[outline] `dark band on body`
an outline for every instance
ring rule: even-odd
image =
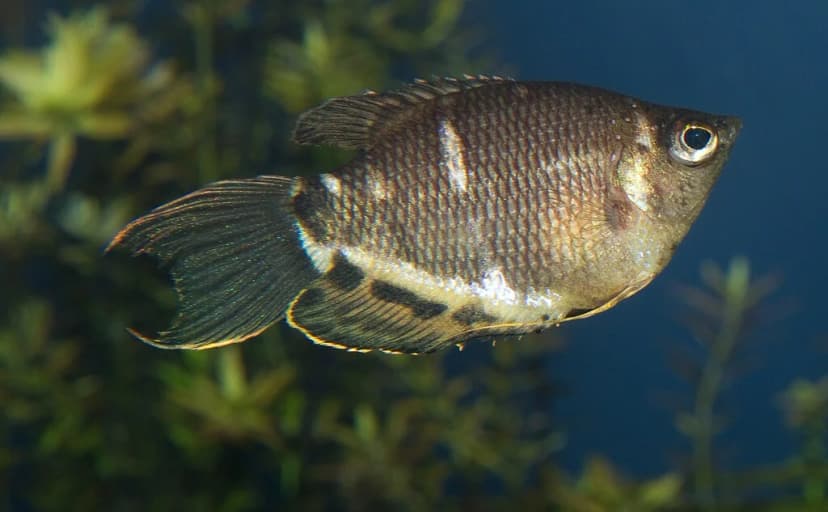
[[[421,319],[427,319],[432,318],[441,314],[447,310],[447,306],[444,304],[427,300],[422,298],[410,291],[383,281],[376,281],[372,283],[370,291],[373,296],[378,299],[410,308],[415,316]]]
[[[497,318],[487,313],[481,308],[475,305],[465,305],[452,314],[452,319],[461,324],[468,326],[470,326],[481,323],[490,324],[495,322]]]
[[[359,268],[348,261],[346,257],[337,251],[333,259],[333,265],[326,275],[326,278],[337,288],[344,291],[353,291],[361,284],[365,277],[364,272]]]

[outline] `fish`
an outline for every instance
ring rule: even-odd
[[[220,181],[165,204],[128,224],[114,237],[107,250],[123,247],[134,255],[151,254],[170,272],[178,297],[178,311],[169,328],[153,337],[130,330],[140,340],[160,348],[207,349],[249,340],[283,318],[315,343],[358,352],[427,353],[473,340],[530,333],[605,311],[642,290],[663,270],[702,209],[742,127],[740,118],[650,103],[601,88],[565,82],[529,82],[494,76],[468,76],[414,81],[395,90],[332,98],[298,117],[292,139],[299,145],[325,145],[354,150],[353,159],[330,172],[298,177],[271,175]]]

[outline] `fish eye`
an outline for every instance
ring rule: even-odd
[[[712,133],[704,128],[698,127],[692,127],[684,131],[682,138],[686,146],[695,150],[702,150],[709,142],[712,137]]]
[[[689,123],[684,122],[676,124],[674,139],[671,146],[671,153],[673,157],[682,163],[688,165],[697,165],[702,163],[711,157],[717,148],[718,144],[718,138],[716,133],[712,128],[700,123]]]

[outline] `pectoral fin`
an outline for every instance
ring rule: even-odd
[[[642,278],[638,281],[628,286],[599,306],[591,309],[572,310],[561,322],[587,318],[610,309],[619,303],[635,294],[647,286],[655,276],[652,274]]]

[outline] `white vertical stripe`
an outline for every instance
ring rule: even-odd
[[[440,139],[442,162],[449,174],[449,181],[458,191],[466,191],[468,178],[467,173],[467,169],[463,155],[463,143],[450,120],[443,119],[440,125]]]
[[[341,192],[341,187],[340,180],[336,177],[331,174],[326,173],[320,175],[321,182],[330,193],[338,196]]]

